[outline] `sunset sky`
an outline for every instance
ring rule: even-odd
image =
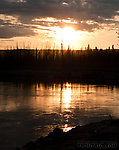
[[[62,40],[64,45],[63,45],[66,50],[69,44],[72,49],[85,49],[89,43],[91,48],[95,48],[96,45],[99,48],[107,48],[112,45],[115,45],[115,48],[119,48],[118,44],[119,44],[117,32],[119,31],[119,0],[0,0],[0,49],[15,48],[18,44],[19,48],[49,48],[60,49]]]

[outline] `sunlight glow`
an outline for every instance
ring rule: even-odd
[[[76,40],[76,33],[74,29],[70,27],[65,27],[67,28],[60,29],[59,28],[56,32],[57,39],[58,38],[62,40],[68,44],[69,44]]]
[[[59,43],[63,42],[63,49],[67,49],[69,45],[70,49],[78,49],[79,44],[81,48],[81,41],[83,41],[87,32],[83,31],[76,31],[74,28],[70,27],[66,27],[64,28],[55,28],[55,33],[56,31],[55,38],[55,39],[59,41]]]

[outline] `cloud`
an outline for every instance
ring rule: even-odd
[[[31,28],[30,30],[29,26],[28,28],[23,26],[18,26],[14,25],[12,26],[0,26],[0,38],[10,38],[20,36],[31,36],[32,34],[32,36],[36,34],[36,33],[33,32]]]
[[[113,24],[118,24],[119,22],[114,20],[114,16],[119,15],[119,0],[70,0],[0,0],[0,13],[17,17],[19,22],[23,24],[34,24],[33,19],[38,18],[44,18],[49,17],[56,18],[56,20],[63,19],[72,18],[77,21],[77,25],[74,25],[77,30],[79,29],[82,30],[92,31],[97,28],[101,27],[101,24],[110,24],[115,23]],[[62,23],[56,21],[52,23],[49,25],[53,25],[62,26]],[[40,24],[41,25],[48,25],[47,22],[43,21],[38,23]],[[85,22],[88,20],[90,20],[94,22],[94,24],[89,24]],[[29,33],[26,28],[24,28],[25,31],[29,36],[30,32],[32,36],[32,33],[30,29]],[[17,35],[20,35],[19,31]],[[17,29],[15,29],[16,33]],[[83,23],[80,22],[83,21]],[[67,25],[66,22],[65,25]],[[0,22],[1,24],[1,19]]]
[[[69,18],[67,17],[84,20],[85,19],[91,20],[96,18],[99,16],[101,16],[103,18],[111,18],[117,14],[118,14],[119,6],[119,1],[117,0],[95,0],[64,0],[66,1],[60,0],[26,0],[26,2],[20,2],[18,4],[18,0],[14,1],[5,0],[1,0],[0,3],[0,12],[9,14],[23,16],[23,15],[28,16],[31,18],[40,17],[45,17],[64,18]]]

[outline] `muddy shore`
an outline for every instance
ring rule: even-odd
[[[45,137],[42,137],[38,139],[35,141],[31,141],[21,148],[17,148],[16,150],[78,150],[82,149],[86,150],[90,149],[97,150],[108,150],[106,149],[113,150],[118,150],[119,148],[119,119],[114,119],[116,120],[109,119],[111,120],[105,120],[100,122],[92,123],[82,126],[78,126],[74,128],[67,132],[63,132],[61,129],[57,128],[54,129],[53,132],[49,133],[49,135]]]

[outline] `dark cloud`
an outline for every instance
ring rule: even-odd
[[[96,28],[99,28],[100,24],[106,23],[104,24],[119,23],[116,21],[115,23],[114,16],[115,16],[119,14],[119,0],[27,0],[23,2],[16,2],[19,0],[0,0],[0,13],[15,16],[17,16],[20,22],[26,24],[35,24],[31,21],[36,18],[51,17],[58,19],[61,19],[72,18],[78,22],[78,24],[73,26],[77,29],[92,31]],[[84,22],[91,19],[94,23],[95,24],[90,24]],[[41,21],[43,22],[39,22],[39,24],[44,25],[48,23]],[[57,22],[53,23],[55,25],[60,25],[60,23],[56,21]],[[83,22],[85,23],[80,23],[80,21],[85,21]]]
[[[18,36],[28,36],[35,35],[35,33],[29,28],[22,26],[18,26],[14,25],[12,26],[0,26],[0,38],[10,38]]]
[[[116,15],[118,10],[119,10],[119,1],[117,0],[94,0],[53,0],[26,0],[26,2],[24,3],[18,3],[17,0],[12,2],[11,1],[1,0],[0,3],[0,11],[1,13],[16,14],[20,16],[24,15],[26,16],[30,16],[31,18],[38,17],[48,17],[65,18],[69,17],[79,19],[94,19],[100,16],[104,18],[111,18]],[[62,4],[65,2],[67,5]]]
[[[85,22],[84,23],[72,24],[71,27],[74,27],[75,30],[79,30],[84,31],[92,32],[96,29],[99,29],[100,28],[98,24],[97,23],[89,24]],[[69,24],[69,26],[70,26],[70,25]]]

